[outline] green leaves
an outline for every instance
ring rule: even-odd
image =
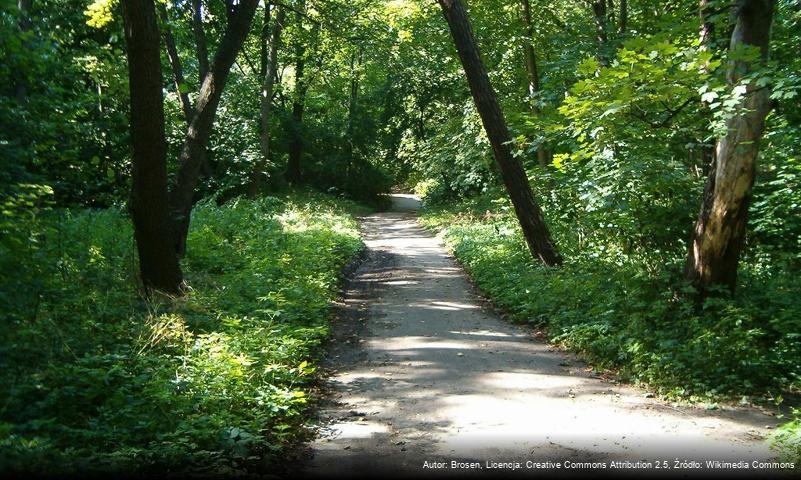
[[[550,221],[562,247],[571,252],[568,263],[558,270],[542,269],[526,257],[523,239],[519,233],[500,235],[506,228],[515,226],[514,217],[494,206],[492,195],[458,205],[426,207],[423,223],[439,231],[480,289],[513,320],[546,327],[551,339],[579,352],[596,366],[615,369],[628,378],[655,387],[661,394],[699,399],[739,398],[744,395],[767,398],[774,391],[792,391],[800,386],[801,374],[797,359],[801,352],[795,333],[801,330],[801,306],[795,299],[799,293],[796,268],[781,262],[747,258],[742,274],[748,287],[741,290],[738,299],[722,298],[709,300],[699,312],[680,278],[686,246],[661,252],[654,248],[624,254],[611,238],[602,237],[569,214]],[[606,212],[606,226],[616,233],[621,229]],[[579,208],[584,203],[573,200],[570,204]]]
[[[0,336],[0,383],[9,414],[0,418],[0,467],[42,474],[67,471],[143,471],[162,468],[200,475],[225,475],[258,470],[303,437],[302,427],[311,397],[310,388],[323,339],[328,335],[329,303],[336,295],[339,271],[362,247],[354,220],[346,213],[356,205],[317,194],[296,194],[290,197],[232,201],[222,208],[205,201],[195,209],[184,270],[194,290],[179,302],[164,298],[145,303],[137,293],[131,225],[120,210],[84,211],[43,218],[54,240],[22,258],[25,269],[17,269],[15,295],[4,302],[9,319]],[[20,251],[0,250],[2,264]],[[36,304],[21,300],[27,290],[38,296]],[[8,279],[0,276],[0,292],[10,292]],[[39,274],[30,278],[23,270],[32,269]]]

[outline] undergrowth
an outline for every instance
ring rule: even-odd
[[[339,271],[363,246],[350,212],[360,206],[318,194],[293,194],[285,198],[237,199],[220,208],[210,201],[195,207],[183,270],[192,290],[185,298],[144,300],[139,294],[130,220],[119,210],[56,211],[31,221],[28,242],[2,243],[0,295],[6,304],[0,347],[0,471],[61,474],[93,472],[231,474],[264,471],[289,448],[303,439],[310,385],[321,343],[328,333],[329,303],[336,295]]]
[[[697,310],[681,277],[684,251],[622,251],[609,244],[582,245],[571,244],[570,224],[553,223],[554,233],[568,260],[561,268],[549,269],[533,263],[508,202],[485,196],[456,206],[427,206],[421,218],[424,225],[439,232],[481,290],[513,320],[545,328],[551,341],[576,351],[598,368],[615,370],[623,379],[644,385],[667,398],[706,402],[737,401],[745,404],[757,402],[776,409],[780,415],[789,415],[783,396],[796,396],[801,389],[801,286],[798,282],[796,265],[753,248],[742,261],[738,295],[710,298]],[[799,420],[780,429],[774,440],[778,446],[799,457]]]

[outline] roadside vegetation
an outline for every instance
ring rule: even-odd
[[[0,396],[3,400],[0,425],[0,471],[59,475],[92,472],[176,472],[219,475],[263,471],[305,437],[311,384],[331,315],[329,304],[338,294],[339,271],[363,248],[351,213],[366,211],[353,203],[318,194],[296,193],[285,196],[234,200],[221,207],[207,201],[196,207],[183,271],[193,290],[180,298],[157,296],[143,298],[135,286],[137,273],[130,221],[120,210],[52,210],[25,225],[37,233],[19,232],[26,245],[12,251],[3,243],[1,288],[5,320],[0,339]]]
[[[625,229],[590,228],[591,213],[581,225],[560,220],[555,211],[546,211],[557,218],[549,223],[568,260],[560,269],[548,269],[533,261],[518,228],[508,200],[496,192],[455,204],[431,204],[424,209],[421,223],[439,233],[483,293],[513,321],[529,324],[547,332],[549,341],[577,352],[598,370],[609,370],[670,400],[700,402],[714,407],[716,402],[758,404],[788,419],[794,411],[785,401],[786,396],[794,399],[801,390],[801,307],[796,300],[800,294],[797,259],[755,244],[741,263],[741,293],[734,298],[711,297],[698,307],[681,272],[686,251],[682,248],[628,248]],[[787,455],[798,455],[798,421],[788,423],[774,439]]]

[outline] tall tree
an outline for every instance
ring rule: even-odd
[[[345,174],[346,180],[350,179],[354,159],[355,127],[358,104],[359,85],[360,75],[360,67],[363,60],[363,48],[360,44],[357,49],[358,50],[351,53],[350,64],[350,88],[348,110],[348,121],[346,151],[347,162]]]
[[[173,81],[177,96],[184,116],[187,123],[191,122],[192,117],[194,113],[194,108],[189,97],[189,91],[186,85],[181,61],[179,56],[175,39],[170,26],[167,11],[164,5],[160,4],[158,7],[158,11],[161,22],[161,27],[163,34],[165,46],[172,73]]]
[[[541,210],[535,199],[526,175],[520,163],[512,154],[509,144],[511,140],[505,120],[481,57],[477,43],[462,0],[438,0],[450,29],[456,49],[460,58],[474,101],[493,150],[493,154],[530,250],[533,256],[540,259],[545,265],[552,266],[561,264],[562,259],[551,239],[547,226],[544,221]]]
[[[521,16],[523,21],[524,31],[524,39],[523,44],[525,63],[528,81],[527,82],[528,98],[534,115],[540,116],[541,112],[537,99],[540,89],[540,77],[537,65],[537,59],[533,44],[533,27],[530,4],[529,0],[521,0]],[[545,168],[550,162],[550,155],[544,144],[540,143],[537,149],[537,153],[538,163]]]
[[[205,150],[211,133],[218,105],[231,68],[243,44],[251,25],[259,0],[226,0],[228,24],[224,36],[220,42],[208,72],[205,76],[195,106],[195,112],[189,125],[180,156],[180,164],[175,184],[170,193],[170,204],[175,230],[176,251],[181,255],[185,254],[186,241],[189,225],[194,193],[205,154]]]
[[[132,172],[133,184],[130,200],[130,208],[138,251],[141,278],[146,288],[177,294],[181,291],[182,275],[172,241],[168,212],[165,123],[163,107],[159,33],[153,0],[123,0],[122,5],[127,49],[131,105],[130,120],[131,139],[133,150]]]
[[[598,56],[599,62],[604,65],[607,63],[605,52],[605,47],[608,42],[608,31],[607,0],[591,0],[591,6],[596,29],[596,37],[598,44]]]
[[[270,132],[271,112],[274,86],[277,73],[279,45],[285,20],[285,9],[281,6],[276,6],[277,12],[274,26],[267,42],[268,33],[264,31],[262,35],[261,69],[262,79],[260,101],[260,141],[261,157],[254,168],[252,173],[250,185],[250,194],[254,195],[260,192],[262,179],[266,174],[266,170],[270,160]],[[265,7],[265,29],[266,31],[270,12],[270,2]]]
[[[195,50],[198,63],[199,84],[202,84],[209,70],[209,57],[205,31],[203,26],[202,7],[202,0],[192,0],[192,18],[193,34],[195,41],[196,50]]]
[[[694,230],[687,261],[685,275],[697,288],[702,298],[707,295],[709,288],[718,285],[727,287],[731,292],[735,291],[739,258],[745,242],[748,212],[754,180],[760,140],[763,132],[765,119],[771,108],[770,90],[751,81],[747,85],[737,110],[727,121],[727,133],[718,139],[712,165],[703,195],[701,210]],[[733,88],[768,59],[770,34],[775,0],[737,0],[733,14],[735,26],[729,48],[730,52],[740,51],[745,47],[757,47],[760,53],[756,61],[739,55],[728,63],[727,81]]]
[[[305,14],[305,0],[301,0],[296,13],[296,27],[298,31],[295,41],[295,81],[292,99],[292,125],[289,132],[290,136],[288,150],[289,155],[286,173],[286,177],[289,182],[295,183],[301,181],[301,160],[303,148],[303,116],[305,108],[305,97],[307,89],[307,82],[305,76],[305,65],[306,47],[302,37],[303,18]]]

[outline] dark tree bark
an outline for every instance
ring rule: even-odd
[[[709,51],[713,49],[714,24],[711,19],[713,0],[699,0],[699,15],[700,19],[699,40],[699,50],[704,51]],[[700,161],[706,175],[709,175],[713,165],[714,146],[702,140],[700,144],[699,153]],[[709,73],[709,63],[705,63],[702,67],[703,72]],[[702,102],[703,107],[708,107],[709,102]]]
[[[196,45],[196,57],[198,62],[199,82],[202,85],[209,70],[209,59],[208,50],[205,33],[203,26],[202,15],[202,0],[192,0],[192,17],[193,33]]]
[[[628,26],[628,9],[627,0],[621,0],[619,8],[620,8],[619,17],[618,30],[618,34],[622,35],[626,33]]]
[[[725,286],[733,293],[736,286],[738,261],[745,242],[748,210],[755,173],[755,165],[766,116],[772,107],[769,88],[759,88],[752,82],[747,87],[740,111],[727,121],[727,134],[717,140],[714,158],[703,196],[701,210],[695,228],[689,251],[685,273],[687,278],[698,290],[701,298],[705,297],[712,286]],[[731,37],[730,51],[745,46],[757,46],[761,53],[760,59],[754,62],[739,60],[730,62],[727,73],[727,80],[730,85],[738,84],[744,76],[768,58],[770,33],[775,2],[771,0],[739,0],[736,5],[735,16],[735,27]]]
[[[231,68],[251,26],[258,0],[241,0],[235,5],[229,0],[229,15],[227,29],[218,47],[208,73],[205,77],[195,107],[195,111],[189,126],[180,155],[180,164],[175,185],[170,193],[170,206],[175,229],[176,250],[181,257],[185,252],[186,238],[188,232],[194,193],[205,154],[205,150],[211,133],[217,108]]]
[[[541,111],[538,104],[535,100],[540,90],[540,79],[537,64],[536,54],[532,43],[533,39],[533,25],[529,0],[521,0],[521,12],[524,28],[524,42],[523,46],[527,75],[528,99],[533,113],[539,117]],[[540,144],[537,149],[537,155],[539,166],[546,167],[550,162],[550,154],[545,145]]]
[[[351,76],[349,102],[347,139],[346,150],[347,163],[345,171],[346,181],[350,181],[351,171],[354,160],[355,126],[356,116],[358,105],[359,81],[360,81],[359,66],[361,65],[363,52],[361,45],[357,52],[354,52],[351,56],[350,64]]]
[[[301,161],[303,146],[303,115],[305,107],[305,96],[307,87],[304,75],[305,63],[305,46],[302,39],[297,39],[295,45],[295,82],[292,105],[292,126],[290,130],[290,138],[288,148],[289,155],[286,173],[286,179],[291,183],[298,183],[302,180]],[[296,12],[296,21],[299,29],[302,25],[306,1],[302,1],[300,7]]]
[[[538,258],[547,266],[561,265],[562,259],[551,239],[539,206],[535,200],[525,172],[517,159],[513,157],[509,144],[511,140],[504,117],[480,55],[479,49],[462,0],[438,0],[448,24],[474,100],[493,150],[493,154],[510,197],[529,248],[534,258]]]
[[[261,183],[266,174],[267,165],[269,165],[270,149],[270,130],[272,99],[277,70],[279,46],[285,17],[284,7],[278,5],[276,19],[269,40],[262,43],[262,85],[260,102],[260,140],[261,158],[253,170],[250,185],[250,195],[257,195],[261,190]],[[269,3],[265,8],[265,22],[268,17]],[[263,32],[263,38],[267,36],[267,32]]]
[[[263,78],[265,74],[269,49],[270,27],[273,5],[272,0],[265,2],[263,13],[263,18],[260,35],[260,57],[259,78]]]
[[[600,46],[602,47],[608,42],[607,25],[607,7],[606,0],[592,0],[591,5],[596,28],[596,38]]]
[[[133,185],[129,204],[138,252],[141,278],[147,290],[154,289],[173,294],[181,293],[182,275],[173,245],[168,215],[168,211],[165,124],[163,107],[159,33],[153,0],[122,0],[130,84],[131,110],[132,169]]]
[[[174,85],[184,117],[187,123],[191,122],[194,111],[187,89],[180,58],[178,54],[176,43],[170,27],[166,9],[162,4],[158,8],[161,21],[165,46],[172,73]]]

